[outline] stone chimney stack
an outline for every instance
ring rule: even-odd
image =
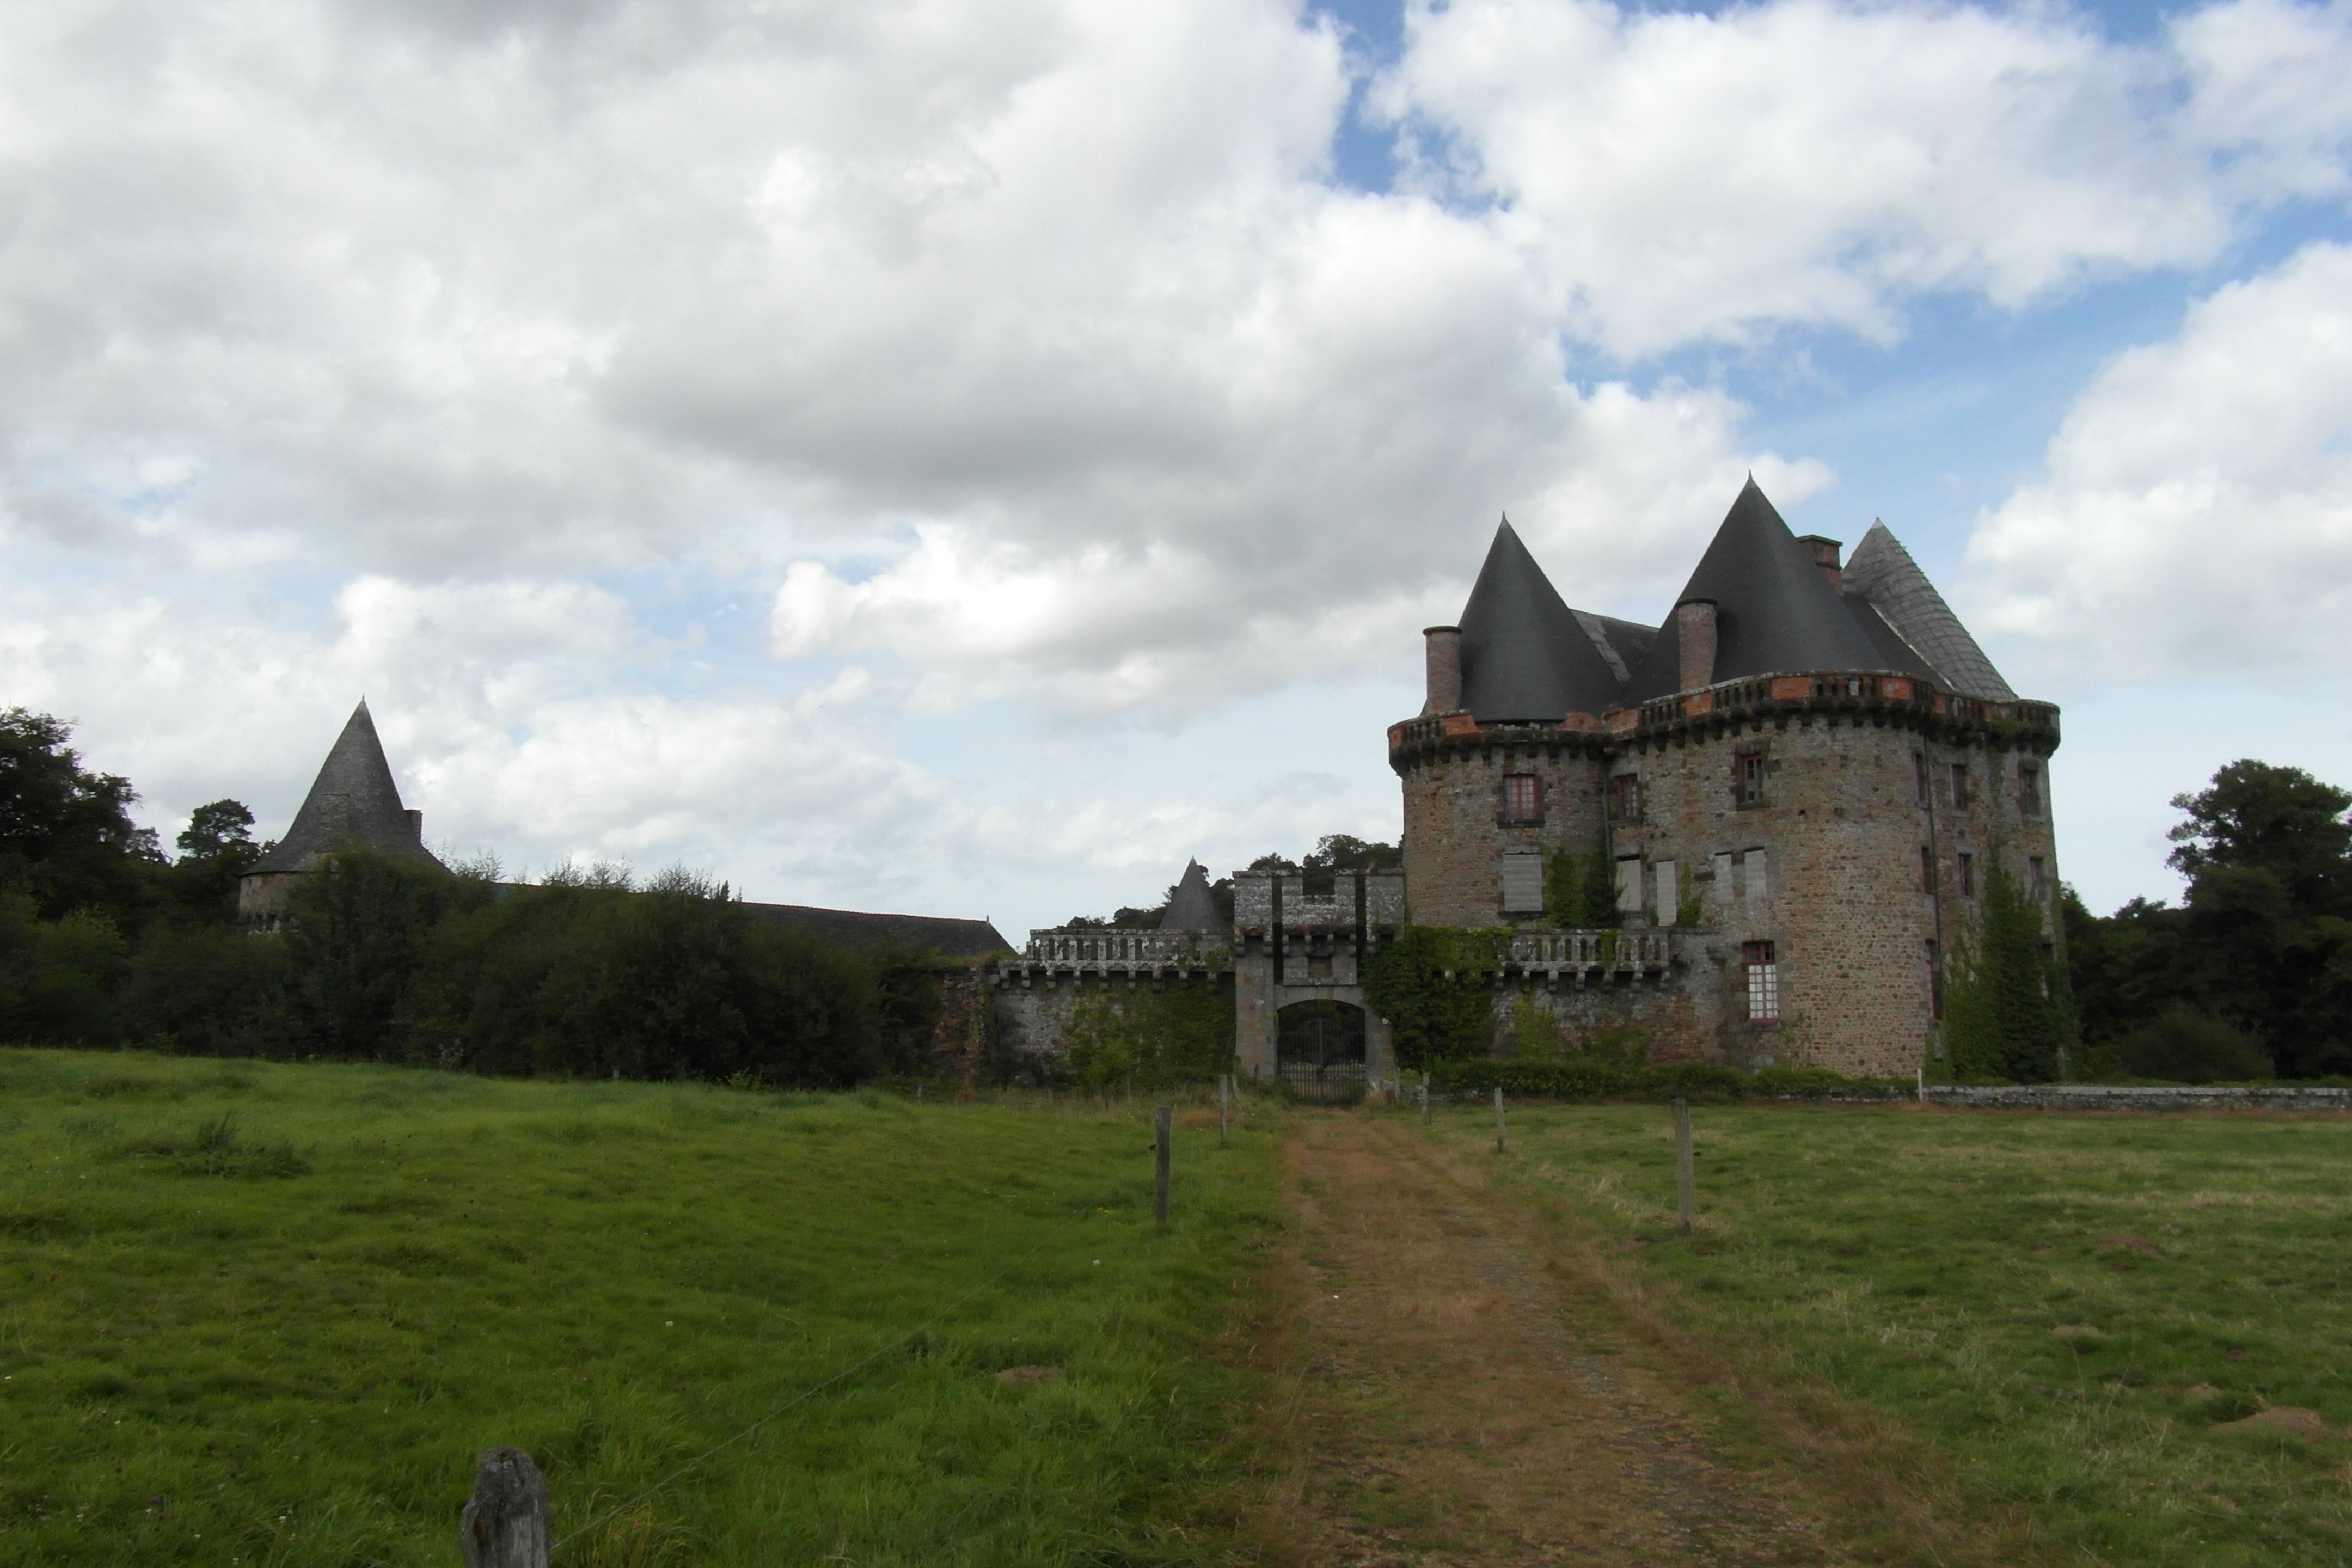
[[[1457,626],[1445,626],[1424,628],[1427,696],[1423,716],[1456,711],[1460,709],[1462,693],[1461,632]]]
[[[1817,535],[1807,535],[1799,537],[1799,542],[1807,548],[1819,570],[1833,590],[1843,595],[1843,572],[1841,563],[1842,542]]]
[[[1711,684],[1717,649],[1717,606],[1713,600],[1693,599],[1677,604],[1675,616],[1679,658],[1679,690],[1700,689]]]
[[[409,808],[404,813],[410,829],[417,845],[421,847],[423,843],[423,813],[420,809]]]

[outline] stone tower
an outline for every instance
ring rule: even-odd
[[[1934,1042],[1945,962],[1972,923],[1995,858],[2040,904],[2053,942],[2056,864],[2049,810],[2048,759],[2059,742],[2056,708],[2019,700],[1885,525],[1874,523],[1847,565],[1836,540],[1795,537],[1752,479],[1740,492],[1664,625],[1654,629],[1570,609],[1505,521],[1456,626],[1427,632],[1428,700],[1422,716],[1390,729],[1391,761],[1402,781],[1405,880],[1412,918],[1430,924],[1545,926],[1545,868],[1557,849],[1607,858],[1622,924],[1675,932],[1674,982],[1686,1049],[1742,1065],[1817,1065],[1851,1072],[1907,1073]]]
[[[353,846],[438,865],[422,842],[422,812],[404,807],[363,698],[343,728],[284,837],[253,864],[239,880],[239,920],[267,930],[275,929],[285,910],[296,879],[313,869],[338,848]]]

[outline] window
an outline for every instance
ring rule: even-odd
[[[1710,897],[1717,900],[1728,900],[1734,893],[1733,856],[1729,851],[1717,851],[1711,857]]]
[[[1641,817],[1640,781],[1636,773],[1623,773],[1612,776],[1610,781],[1610,813],[1612,821],[1619,823],[1638,823]]]
[[[1750,900],[1760,900],[1769,895],[1768,852],[1762,847],[1754,847],[1746,851],[1742,858],[1746,897]]]
[[[1736,805],[1744,808],[1761,805],[1765,799],[1766,758],[1762,752],[1750,752],[1738,754],[1735,759],[1734,794]]]
[[[1976,894],[1975,868],[1975,857],[1971,852],[1962,851],[1956,854],[1957,879],[1960,895],[1965,898],[1973,898]]]
[[[1932,849],[1928,847],[1924,846],[1920,848],[1919,857],[1921,891],[1933,896],[1936,890],[1935,868]]]
[[[1943,1016],[1943,980],[1938,945],[1935,939],[1927,939],[1923,944],[1923,953],[1927,967],[1932,1019],[1940,1019]]]
[[[2036,857],[2028,859],[2028,889],[2031,895],[2037,902],[2045,900],[2048,895],[2048,881],[2045,859]]]
[[[1624,858],[1616,862],[1617,909],[1621,915],[1637,915],[1642,911],[1643,889],[1643,864],[1638,858]]]
[[[1540,824],[1543,818],[1540,782],[1535,774],[1508,774],[1500,780],[1498,817],[1501,823],[1521,825]]]
[[[1917,805],[1926,806],[1930,804],[1929,776],[1927,763],[1924,752],[1914,752],[1915,774],[1915,798]]]
[[[1507,850],[1500,858],[1500,879],[1503,912],[1507,914],[1541,913],[1544,908],[1543,856],[1538,852],[1530,850]]]
[[[1965,763],[1951,764],[1951,795],[1953,806],[1957,809],[1966,809],[1971,803],[1969,769]]]
[[[1654,921],[1660,926],[1669,926],[1677,923],[1679,911],[1679,864],[1673,860],[1661,860],[1654,864]]]
[[[2019,772],[2021,814],[2027,818],[2040,818],[2043,813],[2041,769],[2037,764],[2021,764]]]
[[[1779,1019],[1779,993],[1775,944],[1768,940],[1742,943],[1742,955],[1746,982],[1748,1016],[1750,1023],[1772,1023]]]

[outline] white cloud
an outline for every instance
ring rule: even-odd
[[[2343,191],[2347,10],[2252,0],[2189,14],[2145,49],[2116,47],[2064,11],[1789,1],[1684,17],[1570,0],[1474,0],[1414,12],[1407,54],[1377,90],[1428,156],[1393,194],[1341,189],[1328,161],[1351,85],[1339,37],[1282,0],[890,0],[855,7],[806,1],[64,0],[0,15],[0,546],[11,573],[0,647],[9,698],[84,717],[92,744],[172,808],[232,792],[284,814],[354,695],[367,690],[436,829],[526,858],[585,851],[753,867],[839,898],[950,874],[989,884],[1045,844],[1104,872],[1175,858],[1197,837],[1296,766],[1193,789],[1065,755],[1066,789],[1017,772],[990,796],[919,739],[984,708],[1018,731],[1042,712],[1205,726],[1285,692],[1412,675],[1420,626],[1454,614],[1496,513],[1507,509],[1576,604],[1623,612],[1674,584],[1749,467],[1786,503],[1830,481],[1818,460],[1754,450],[1735,395],[1586,363],[1818,326],[1892,337],[1922,291],[1958,290],[2012,307],[2108,271],[2205,261],[2264,203]],[[766,643],[714,673],[688,578],[768,614]],[[1299,784],[1269,837],[1362,798]]]
[[[2340,184],[2346,127],[2341,63],[2352,50],[2352,12],[2256,3],[2210,7],[2180,24],[2177,52],[2120,48],[2067,11],[1787,1],[1706,16],[1622,9],[1591,0],[1412,0],[1410,47],[1375,100],[1426,142],[1423,177],[1494,205],[1487,221],[1546,278],[1574,332],[1624,355],[1654,353],[1698,340],[1748,341],[1788,325],[1831,326],[1892,340],[1907,300],[1922,291],[1965,291],[2011,308],[2102,272],[2203,262],[2236,231],[2237,205]]]
[[[2270,273],[2222,288],[2191,309],[2176,341],[2133,349],[2105,367],[2070,411],[2049,447],[2044,474],[1981,520],[1968,558],[1984,572],[1988,624],[2044,644],[2043,657],[2122,679],[2342,659],[2352,652],[2344,626],[2352,605],[2352,247],[2315,243]]]

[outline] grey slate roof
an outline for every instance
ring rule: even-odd
[[[1639,663],[1658,634],[1658,628],[1574,609],[1571,613],[1593,641],[1622,685],[1630,679],[1631,667]]]
[[[1164,931],[1219,931],[1228,923],[1220,916],[1209,880],[1198,860],[1190,859],[1158,928]]]
[[[836,946],[856,952],[870,952],[889,948],[924,947],[950,958],[990,956],[1014,951],[990,921],[840,910],[812,907],[746,902],[740,906],[747,914],[772,924],[803,932]]]
[[[1506,519],[1501,523],[1460,620],[1463,707],[1481,722],[1557,722],[1571,711],[1598,714],[1621,701],[1622,679],[1584,622],[1564,603]]]
[[[1907,650],[1883,646],[1822,574],[1810,551],[1797,539],[1750,477],[1675,603],[1708,598],[1717,605],[1717,648],[1710,679],[1717,683],[1766,674],[1828,670],[1899,670],[1932,677],[1932,671]],[[1633,671],[1626,700],[1644,701],[1681,690],[1679,639],[1671,616]]]
[[[1964,695],[1997,701],[2015,700],[2015,694],[1910,555],[1882,521],[1874,521],[1843,569],[1849,597],[1860,597],[1926,662],[1937,683]]]
[[[388,854],[434,859],[422,843],[421,814],[411,814],[404,806],[363,698],[339,736],[286,835],[251,867],[247,875],[307,870],[340,845],[352,842]]]

